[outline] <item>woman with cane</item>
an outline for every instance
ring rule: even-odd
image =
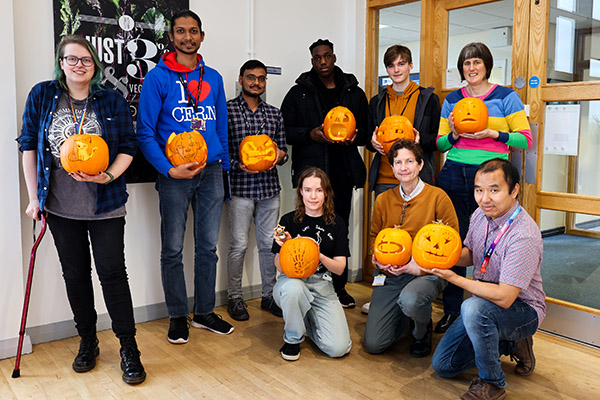
[[[99,351],[96,329],[97,315],[95,310],[91,271],[90,243],[105,302],[112,321],[113,331],[120,341],[122,379],[129,384],[142,383],[146,377],[135,338],[135,327],[132,302],[124,258],[125,203],[127,199],[125,180],[122,175],[130,164],[137,148],[129,108],[122,96],[101,86],[102,68],[95,49],[83,37],[71,35],[63,38],[58,46],[55,63],[55,80],[38,83],[29,93],[23,116],[23,128],[17,141],[23,154],[23,167],[29,198],[26,215],[38,221],[40,211],[47,213],[48,225],[52,233],[59,257],[66,286],[68,299],[81,340],[79,350],[72,365],[75,372],[85,372],[94,368]],[[109,146],[109,165],[105,172],[89,175],[78,171],[67,173],[60,164],[60,147],[72,134],[99,134]]]

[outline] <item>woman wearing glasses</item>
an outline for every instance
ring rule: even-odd
[[[381,353],[412,329],[413,340],[410,349],[410,354],[416,358],[425,357],[432,352],[432,338],[431,303],[439,296],[446,285],[446,281],[433,275],[427,274],[423,275],[417,263],[412,259],[405,265],[381,265],[373,256],[373,261],[378,269],[365,330],[365,346],[367,351],[374,354]],[[447,224],[458,231],[458,220],[451,201],[443,190],[423,182],[419,177],[424,164],[422,148],[413,141],[402,139],[394,143],[387,155],[396,179],[401,183],[397,187],[383,192],[376,198],[369,237],[371,249],[378,234],[382,229],[396,227],[406,230],[412,238],[424,225],[437,221]]]
[[[21,134],[17,140],[23,155],[23,167],[29,198],[26,215],[39,221],[41,211],[47,213],[47,219],[58,253],[66,286],[68,298],[78,333],[81,337],[79,351],[72,365],[75,372],[85,372],[94,368],[99,351],[96,333],[97,314],[95,310],[91,270],[90,243],[106,306],[112,321],[113,330],[120,341],[122,380],[131,384],[143,382],[146,374],[140,360],[140,354],[136,342],[132,302],[124,258],[125,203],[128,197],[123,174],[131,162],[137,147],[128,103],[116,92],[101,86],[102,68],[95,49],[83,37],[72,35],[63,38],[58,46],[55,64],[55,80],[39,83],[31,90],[26,103]],[[69,136],[80,133],[99,135],[107,142],[109,149],[109,165],[106,171],[91,175],[80,172],[67,173],[60,164],[60,147]]]

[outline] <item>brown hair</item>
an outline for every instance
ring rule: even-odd
[[[412,63],[412,57],[410,49],[408,47],[401,45],[393,45],[387,49],[384,55],[383,61],[386,68],[390,65],[400,56],[402,60],[410,64]]]
[[[388,154],[388,159],[391,165],[394,166],[394,160],[397,154],[400,149],[406,149],[410,151],[414,154],[416,160],[420,165],[423,161],[423,152],[420,146],[412,140],[406,139],[398,139],[392,146]]]
[[[465,79],[463,71],[463,65],[466,60],[472,58],[479,58],[483,60],[486,71],[486,79],[490,78],[493,67],[493,57],[489,49],[485,44],[478,42],[474,42],[468,44],[464,46],[459,55],[457,63],[457,68],[461,77],[461,81]]]
[[[327,225],[331,225],[335,223],[335,215],[333,199],[334,195],[330,180],[326,173],[321,169],[317,167],[308,167],[302,171],[298,179],[298,184],[296,190],[297,195],[296,198],[296,207],[294,217],[294,221],[298,223],[302,223],[305,215],[305,207],[302,195],[303,182],[306,178],[313,177],[319,178],[321,181],[321,188],[323,189],[325,196],[323,207],[323,219]]]

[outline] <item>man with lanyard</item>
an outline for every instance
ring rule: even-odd
[[[367,130],[367,113],[368,105],[365,93],[358,85],[355,75],[345,73],[335,65],[336,59],[332,43],[328,40],[319,39],[310,46],[312,69],[301,74],[284,98],[281,109],[285,123],[287,143],[293,147],[292,158],[292,183],[296,188],[298,179],[304,169],[311,166],[319,167],[326,172],[331,181],[334,193],[335,213],[341,217],[348,228],[351,208],[353,189],[363,187],[366,180],[366,168],[357,147],[365,145],[369,137]],[[323,122],[327,113],[336,106],[343,106],[349,108],[356,120],[357,132],[351,139],[340,142],[334,142],[325,137],[323,130]],[[333,285],[343,307],[350,308],[355,307],[355,300],[345,290],[348,274],[348,268],[339,276],[333,273]]]
[[[238,79],[243,92],[237,97],[227,102],[229,135],[229,152],[231,164],[231,181],[232,199],[228,202],[230,234],[230,245],[228,257],[228,312],[234,320],[248,320],[249,316],[242,295],[242,278],[244,258],[248,245],[248,236],[251,224],[254,218],[256,240],[258,249],[262,288],[261,308],[281,318],[282,312],[273,299],[273,289],[276,279],[275,254],[271,252],[273,232],[279,218],[280,196],[280,185],[276,165],[283,165],[287,160],[284,125],[280,110],[264,102],[260,97],[265,92],[267,75],[266,66],[258,60],[250,60],[242,65]],[[268,135],[277,145],[276,158],[272,166],[266,171],[258,172],[249,169],[241,162],[239,153],[242,140],[248,135]]]
[[[204,60],[197,52],[204,38],[200,18],[190,10],[178,11],[172,18],[169,35],[176,51],[164,54],[156,67],[145,76],[140,98],[137,131],[139,145],[146,158],[159,172],[156,184],[159,196],[159,205],[161,217],[161,271],[163,288],[170,322],[167,338],[169,342],[177,344],[187,343],[189,335],[188,318],[189,312],[182,256],[187,214],[191,202],[193,208],[195,249],[194,266],[194,300],[192,326],[207,329],[220,334],[230,334],[234,328],[213,312],[215,301],[215,284],[217,257],[216,250],[223,202],[225,195],[223,172],[229,171],[226,102],[222,77],[218,72],[204,64]],[[208,150],[206,166],[200,166],[195,162],[174,167],[165,156],[165,143],[172,132],[179,133],[197,129],[205,139]]]
[[[479,166],[475,176],[475,199],[479,207],[473,214],[458,266],[474,266],[472,281],[449,270],[434,269],[430,272],[474,294],[462,303],[460,315],[452,324],[440,341],[432,359],[433,369],[442,377],[451,378],[472,367],[478,367],[479,376],[472,381],[469,389],[461,399],[505,399],[506,378],[499,359],[500,355],[508,355],[517,360],[514,374],[525,376],[531,374],[535,366],[535,359],[532,348],[532,337],[545,316],[545,299],[540,272],[543,248],[539,227],[518,202],[519,178],[517,169],[508,161],[497,158],[485,162]]]

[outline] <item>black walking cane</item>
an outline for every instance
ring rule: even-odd
[[[12,378],[16,378],[20,376],[20,364],[21,354],[24,337],[27,316],[30,297],[36,252],[39,245],[46,231],[46,217],[44,213],[40,213],[42,223],[40,233],[36,240],[35,235],[35,219],[33,222],[34,243],[31,252],[29,268],[24,299],[23,311],[21,321],[15,366],[12,374]]]

